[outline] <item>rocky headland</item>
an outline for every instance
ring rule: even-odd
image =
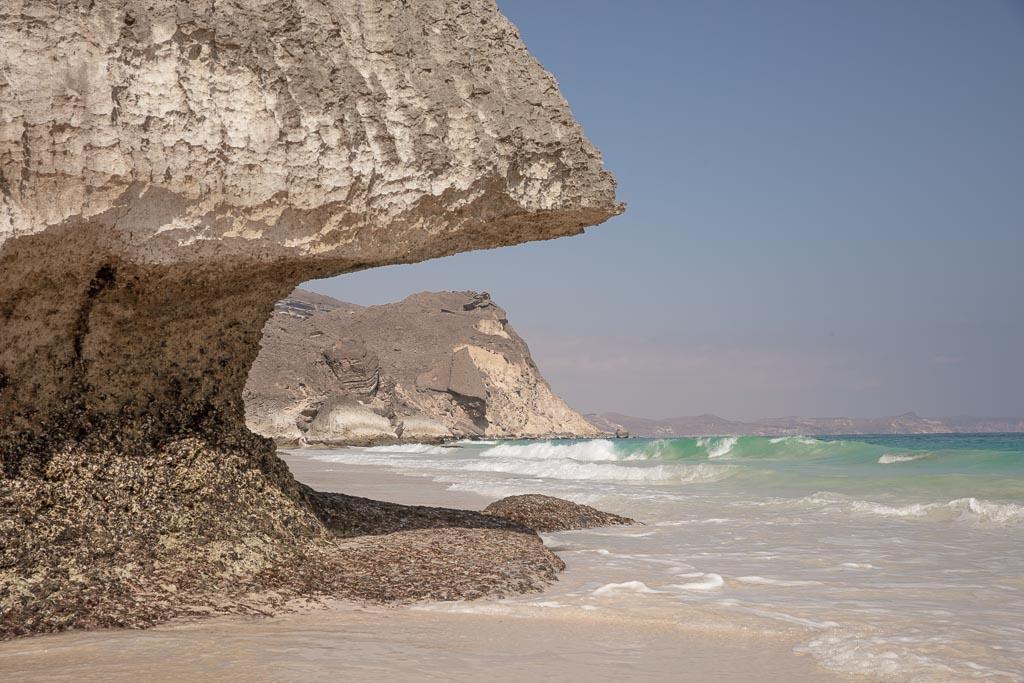
[[[496,518],[398,511],[314,492],[296,483],[269,440],[247,430],[242,393],[273,306],[306,280],[479,249],[574,235],[619,213],[614,180],[572,116],[554,78],[535,61],[493,0],[451,0],[273,3],[232,0],[16,0],[0,5],[0,321],[0,638],[75,628],[149,625],[176,616],[268,612],[297,597],[331,596],[367,600],[474,597],[540,589],[561,565],[531,530]]]
[[[250,429],[286,446],[374,445],[400,442],[438,442],[467,438],[582,438],[598,436],[600,432],[553,393],[531,357],[528,346],[509,323],[505,313],[486,293],[464,292],[421,293],[391,304],[363,308],[299,289],[277,305],[264,330],[260,350],[245,389],[246,418]]]

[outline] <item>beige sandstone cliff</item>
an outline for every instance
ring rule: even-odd
[[[483,575],[509,579],[450,590],[424,579],[417,594],[356,585],[343,556],[383,587],[402,562],[363,567],[350,540],[339,546],[339,500],[320,497],[295,482],[268,442],[245,429],[242,391],[274,304],[307,279],[466,251],[576,234],[617,214],[613,179],[571,115],[554,79],[532,58],[493,0],[6,0],[0,4],[0,636],[91,626],[144,625],[176,615],[246,610],[246,595],[478,596],[541,586],[556,567],[537,542],[514,532],[506,553],[484,551],[496,537],[454,530],[444,537],[451,568],[473,564]],[[534,551],[536,571],[517,574],[517,557]],[[359,558],[386,558],[377,548]]]
[[[299,290],[279,304],[264,330],[261,352],[254,365],[244,394],[249,428],[284,445],[365,445],[400,441],[425,442],[465,438],[593,437],[600,432],[553,393],[531,357],[528,346],[507,321],[506,313],[486,293],[462,292],[420,293],[400,302],[365,308]]]

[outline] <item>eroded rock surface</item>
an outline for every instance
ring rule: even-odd
[[[300,3],[254,0],[10,0],[0,3],[0,426],[0,636],[87,626],[142,625],[184,612],[246,611],[250,594],[356,594],[334,538],[266,442],[244,427],[243,388],[272,306],[304,280],[475,249],[576,234],[617,214],[613,180],[575,122],[553,79],[531,56],[492,0],[312,0]],[[489,531],[474,530],[450,557],[485,574]],[[543,584],[554,561],[538,559],[532,582],[498,561],[486,582],[493,588],[509,575],[524,587]],[[335,359],[370,369],[373,359],[342,349]]]
[[[266,441],[251,434],[246,440],[212,447],[202,439],[184,438],[154,448],[141,444],[81,444],[52,455],[41,479],[8,479],[0,489],[0,639],[77,628],[144,627],[175,618],[230,614],[263,615],[284,609],[292,598],[327,597],[376,602],[497,597],[543,589],[565,565],[530,530],[516,523],[469,511],[407,506],[315,491],[297,483]]]
[[[599,435],[599,431],[554,394],[534,363],[526,343],[509,324],[505,312],[486,293],[464,292],[421,293],[396,303],[365,308],[299,290],[280,303],[265,329],[262,346],[245,391],[249,428],[286,445],[363,445],[401,441],[437,442],[458,438],[583,438]]]
[[[303,280],[386,264],[412,262],[462,251],[574,234],[615,214],[614,183],[573,118],[552,77],[527,53],[515,29],[489,0],[231,2],[13,0],[0,7],[0,329],[0,415],[4,434],[53,435],[58,424],[75,433],[106,419],[142,421],[166,433],[242,424],[241,392],[272,306]],[[3,469],[15,473],[22,459],[7,449]]]
[[[629,525],[638,524],[635,520],[610,513],[604,512],[591,507],[555,497],[537,494],[527,494],[507,497],[489,505],[484,511],[485,514],[513,521],[538,532],[550,532],[576,530],[621,525]]]

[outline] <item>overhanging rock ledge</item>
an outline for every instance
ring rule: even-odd
[[[318,508],[280,465],[269,443],[250,435],[243,424],[242,390],[272,306],[305,279],[578,233],[620,212],[613,179],[575,121],[554,80],[532,57],[493,0],[270,0],[13,0],[0,6],[0,424],[0,635],[80,626],[149,623],[181,609],[182,596],[141,610],[139,595],[166,594],[189,576],[209,576],[219,595],[274,587],[308,593],[333,591],[306,576],[303,586],[284,576],[291,557],[318,557],[331,535]],[[135,547],[149,549],[135,560],[124,555]],[[192,504],[205,495],[202,522]],[[185,465],[208,475],[197,481]]]

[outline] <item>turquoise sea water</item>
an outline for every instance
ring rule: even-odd
[[[507,463],[509,472],[544,476],[577,475],[589,480],[629,481],[656,484],[720,482],[723,488],[742,489],[762,495],[804,495],[824,491],[875,498],[889,502],[926,503],[965,497],[1011,506],[1024,502],[1024,434],[944,435],[901,435],[802,437],[703,437],[699,438],[557,441],[535,442],[506,440],[483,451],[494,466],[498,457],[524,461]],[[469,442],[462,445],[474,451],[479,445]],[[558,463],[566,470],[558,473]]]
[[[989,499],[1000,502],[1024,502],[1024,434],[943,434],[939,435],[904,435],[797,437],[717,437],[662,439],[636,439],[614,441],[613,454],[624,466],[650,467],[665,463],[695,464],[704,463],[730,469],[726,479],[736,479],[736,485],[755,487],[764,493],[789,494],[824,490],[880,495],[894,499],[903,497],[913,502],[926,502],[931,495],[956,495]],[[576,442],[550,442],[569,446]]]
[[[639,619],[665,620],[726,634],[732,629],[783,633],[800,641],[795,649],[834,671],[896,681],[1023,681],[1024,669],[1024,435],[889,435],[836,437],[724,437],[669,439],[462,442],[453,446],[407,445],[313,453],[318,460],[378,466],[448,484],[449,489],[474,492],[493,498],[522,493],[542,493],[567,498],[640,519],[646,526],[550,534],[546,538],[570,566],[557,586],[543,596],[510,600],[505,608],[574,610]]]

